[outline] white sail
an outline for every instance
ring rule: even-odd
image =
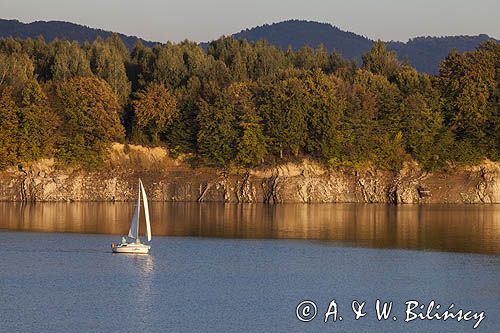
[[[147,240],[150,241],[151,241],[151,231],[149,214],[149,210],[147,197],[142,181],[140,181],[140,185],[143,198],[143,201],[145,213],[146,226],[147,232]]]
[[[131,225],[129,230],[128,237],[135,239],[139,238],[138,237],[139,231],[139,225],[140,205],[140,195],[141,197],[140,188],[140,184],[139,186],[139,191],[137,200],[137,204],[135,209]]]

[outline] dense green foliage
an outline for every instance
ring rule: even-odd
[[[89,167],[98,166],[106,156],[106,144],[123,138],[124,132],[119,116],[119,104],[116,96],[109,85],[101,79],[90,77],[77,77],[56,85],[54,95],[55,111],[61,120],[61,124],[59,128],[61,139],[56,154],[62,160],[69,163],[80,162]]]
[[[265,39],[270,44],[285,50],[290,46],[297,51],[306,46],[314,48],[322,44],[328,52],[335,50],[348,60],[355,59],[361,64],[363,54],[369,51],[373,44],[373,40],[355,33],[344,31],[330,24],[311,21],[297,20],[289,20],[246,29],[232,36],[237,39],[257,42]],[[408,60],[418,71],[437,75],[439,62],[454,48],[461,52],[465,52],[473,50],[480,44],[491,38],[486,35],[472,36],[419,37],[411,39],[407,42],[391,41],[387,43],[387,48],[398,53],[399,60]],[[87,41],[92,43],[99,38],[107,38],[111,36],[112,32],[63,21],[38,21],[26,24],[15,20],[6,20],[0,19],[0,37],[31,38],[35,39],[41,36],[47,41],[61,39],[78,42],[82,44]],[[127,48],[132,49],[135,43],[139,40],[147,46],[153,47],[155,43],[146,41],[136,37],[118,34]],[[206,48],[208,44],[202,42],[202,47]]]
[[[175,154],[188,153],[200,164],[221,167],[256,167],[308,156],[329,165],[359,168],[372,166],[397,171],[405,160],[416,160],[429,171],[452,163],[475,163],[484,158],[498,160],[500,156],[500,46],[495,40],[484,43],[474,51],[460,54],[454,51],[441,63],[439,75],[435,76],[420,73],[400,60],[379,41],[364,55],[362,66],[345,60],[337,53],[328,53],[324,47],[281,50],[264,42],[250,43],[225,36],[209,44],[207,52],[193,42],[147,47],[138,42],[130,53],[118,36],[114,35],[105,40],[98,38],[91,44],[80,44],[57,40],[47,43],[43,39],[27,40],[1,39],[0,45],[0,169],[52,155],[64,163],[95,167],[104,161],[109,143],[116,141],[166,146]]]

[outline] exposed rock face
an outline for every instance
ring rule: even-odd
[[[406,165],[400,172],[372,171],[357,173],[342,171],[330,171],[315,163],[306,160],[299,164],[291,163],[268,169],[232,174],[209,168],[192,168],[180,162],[170,159],[166,151],[159,148],[149,149],[137,146],[130,146],[125,154],[123,145],[114,144],[108,167],[103,171],[93,172],[64,168],[57,168],[52,160],[43,160],[27,168],[6,170],[0,174],[0,201],[125,201],[134,199],[137,191],[137,178],[142,178],[152,201],[209,201],[232,202],[303,203],[336,202],[396,203],[500,203],[500,163],[488,162],[476,167],[449,170],[445,172],[425,173],[415,165]]]

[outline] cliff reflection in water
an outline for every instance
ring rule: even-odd
[[[151,203],[151,209],[153,236],[193,236],[206,237],[303,239],[347,242],[348,245],[387,248],[430,249],[459,252],[492,253],[500,254],[500,205],[406,205],[402,206],[358,204],[293,204],[275,205],[253,204],[189,203]],[[66,232],[116,234],[127,234],[134,208],[132,203],[38,203],[34,204],[0,203],[0,228],[14,230],[52,232]]]

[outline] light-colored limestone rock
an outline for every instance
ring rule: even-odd
[[[111,158],[104,170],[92,172],[71,168],[58,167],[54,160],[42,160],[22,168],[12,168],[0,173],[0,201],[126,201],[135,199],[138,178],[142,179],[152,201],[204,201],[237,202],[299,203],[342,202],[390,203],[404,204],[417,203],[500,203],[500,163],[487,161],[478,166],[466,168],[451,168],[445,171],[426,173],[415,163],[407,163],[400,172],[392,172],[372,170],[357,172],[345,170],[330,170],[310,160],[305,160],[300,163],[288,163],[270,168],[231,173],[209,168],[192,168],[180,160],[172,160],[164,148],[146,148],[132,145],[125,149],[124,145],[116,144],[112,147]]]

